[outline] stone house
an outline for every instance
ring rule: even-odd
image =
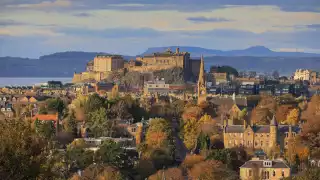
[[[257,158],[253,158],[252,160],[248,161],[240,167],[240,179],[243,180],[250,180],[255,178],[262,179],[275,180],[279,180],[290,176],[291,175],[290,168],[283,160],[261,160]]]

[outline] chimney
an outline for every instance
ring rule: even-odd
[[[176,50],[176,54],[179,54],[179,47],[177,47]]]

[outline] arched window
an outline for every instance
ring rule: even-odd
[[[284,177],[284,170],[282,170],[282,177]]]
[[[276,172],[274,170],[273,172],[273,176],[276,176]]]

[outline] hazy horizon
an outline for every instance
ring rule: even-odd
[[[192,46],[213,49],[224,50],[245,49],[252,46],[260,45],[276,51],[280,51],[320,53],[320,0],[293,0],[289,2],[285,0],[264,0],[260,1],[252,0],[237,1],[233,0],[198,0],[190,1],[176,0],[154,1],[146,0],[93,0],[89,1],[81,0],[74,1],[70,0],[27,0],[21,1],[0,1],[0,57],[7,56],[36,58],[40,56],[58,52],[72,51],[101,52],[129,55],[135,55],[140,54],[150,47],[173,46]]]

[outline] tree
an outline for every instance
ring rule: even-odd
[[[76,134],[77,130],[77,125],[76,121],[75,112],[73,111],[71,111],[67,118],[65,120],[64,127],[65,131],[73,134]]]
[[[320,176],[320,169],[318,168],[309,168],[307,169],[298,175],[293,177],[288,177],[283,180],[318,180]]]
[[[214,149],[214,151],[213,149],[207,157],[206,160],[216,160],[222,162],[224,165],[225,163],[227,167],[231,168],[232,164],[231,157],[231,153],[232,153],[230,149]]]
[[[87,167],[93,163],[94,156],[94,152],[92,151],[86,151],[84,147],[78,146],[74,146],[70,145],[67,147],[66,158],[67,162],[70,167],[70,171],[72,172],[76,172],[78,170],[83,170]]]
[[[101,107],[97,110],[89,113],[87,123],[86,121],[86,126],[94,137],[100,137],[106,135],[111,130],[111,126],[109,121],[107,119],[107,113],[105,108]]]
[[[295,108],[296,109],[292,109],[287,116],[287,123],[291,125],[297,125],[299,120],[299,109]]]
[[[48,111],[50,112],[54,112],[54,113],[56,112],[60,114],[61,116],[65,107],[65,105],[63,101],[59,98],[51,98],[46,100],[47,106]]]
[[[200,107],[196,106],[193,106],[189,107],[185,108],[185,109],[182,115],[182,119],[185,121],[190,119],[194,119],[199,120],[203,112],[203,111]]]
[[[225,167],[220,161],[212,160],[206,160],[208,161],[201,162],[193,166],[193,167],[189,172],[189,177],[193,179],[206,180],[219,180],[223,179],[228,180],[234,180],[239,179],[236,172],[230,170]]]
[[[197,143],[197,139],[200,132],[199,131],[199,124],[196,119],[188,119],[184,124],[183,130],[184,134],[183,140],[185,145],[187,149],[191,150],[195,149]]]
[[[96,157],[97,161],[102,163],[112,165],[118,167],[122,166],[121,165],[121,157],[123,153],[123,151],[119,144],[115,142],[112,140],[107,140],[103,142],[103,143],[99,148],[99,149],[96,153]]]
[[[168,179],[173,180],[183,180],[185,179],[183,175],[182,170],[178,168],[171,168],[164,170],[160,170],[156,173],[150,176],[148,179],[151,180]]]
[[[152,161],[153,165],[156,169],[161,169],[165,167],[167,167],[172,164],[173,160],[173,156],[172,156],[171,152],[165,149],[155,149],[151,151],[150,160]]]
[[[111,166],[103,164],[95,164],[91,165],[84,170],[81,177],[77,175],[74,175],[71,180],[85,180],[89,179],[106,180],[125,180],[126,178],[126,177],[118,168]]]
[[[39,121],[38,119],[34,121],[35,125],[35,129],[36,131],[39,135],[48,139],[52,138],[55,134],[56,133],[56,129],[54,123],[54,121]]]
[[[47,143],[44,139],[35,133],[31,128],[30,124],[23,121],[13,119],[9,121],[0,121],[0,138],[1,142],[0,151],[0,179],[36,179],[42,171],[42,166],[47,158],[48,152],[46,147]]]
[[[104,108],[106,106],[106,102],[104,98],[100,97],[98,94],[92,94],[94,95],[90,95],[84,106],[84,110],[86,114],[88,114],[97,110],[97,109]]]
[[[277,108],[276,113],[276,117],[277,121],[281,123],[282,124],[284,124],[286,122],[287,118],[287,117],[289,113],[293,108],[293,106],[291,105],[287,105],[287,104],[285,105],[281,105]]]
[[[181,165],[184,168],[189,169],[193,167],[194,165],[199,163],[205,160],[205,159],[202,155],[198,155],[194,154],[192,155],[188,154],[188,156],[187,154]]]
[[[149,148],[164,148],[168,147],[171,142],[172,135],[171,134],[171,127],[169,123],[165,119],[159,118],[154,118],[156,119],[152,119],[149,124],[149,127],[146,134],[146,142]]]

